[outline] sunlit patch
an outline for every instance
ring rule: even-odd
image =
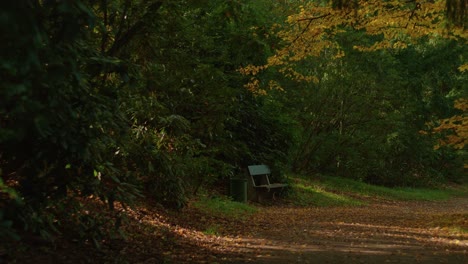
[[[304,180],[298,179],[294,179],[293,187],[295,190],[294,196],[291,200],[300,205],[306,205],[329,206],[341,206],[345,205],[354,206],[364,205],[365,203],[355,199],[348,196],[329,191],[317,185],[310,185],[306,184]]]

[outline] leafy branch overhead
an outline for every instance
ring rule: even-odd
[[[332,5],[324,4],[319,1],[305,1],[299,8],[298,12],[288,17],[287,24],[283,26],[277,25],[280,29],[277,35],[281,40],[281,45],[264,65],[249,65],[239,70],[244,74],[254,76],[269,68],[273,68],[286,77],[301,82],[318,82],[319,78],[312,73],[301,72],[296,68],[306,59],[312,57],[326,56],[330,59],[338,59],[344,56],[351,47],[357,50],[370,52],[385,49],[402,49],[415,44],[422,38],[445,38],[457,40],[461,43],[466,44],[468,36],[466,17],[466,0],[432,1],[403,1],[399,0],[389,1],[370,1],[346,0],[344,1],[332,1]],[[349,43],[340,43],[340,35],[351,31],[365,33],[361,38]],[[264,93],[266,88],[259,87],[258,78],[252,77],[251,82],[246,86],[250,91]],[[278,86],[266,85],[270,90]],[[364,38],[369,40],[363,43]]]

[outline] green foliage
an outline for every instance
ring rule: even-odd
[[[420,133],[427,129],[427,123],[437,116],[446,115],[451,101],[450,95],[459,94],[463,86],[463,75],[453,70],[462,62],[455,55],[465,50],[448,41],[421,44],[399,51],[360,52],[349,48],[350,43],[356,44],[356,38],[359,31],[338,36],[347,55],[338,62],[328,60],[326,55],[320,58],[311,58],[302,62],[303,70],[315,67],[316,75],[321,76],[320,83],[290,87],[286,90],[290,95],[287,104],[298,111],[296,117],[302,127],[295,156],[293,160],[294,171],[329,173],[389,186],[403,186],[434,185],[448,179],[452,180],[462,174],[454,173],[455,160],[445,161],[439,151],[434,150],[435,140],[426,133]],[[286,87],[295,85],[285,82]],[[358,41],[372,41],[364,38]],[[455,50],[446,48],[452,46]],[[323,67],[317,68],[317,63]],[[448,170],[443,166],[450,166]]]
[[[260,150],[251,145],[252,139],[241,134],[245,123],[240,114],[245,105],[241,98],[249,95],[242,86],[247,80],[236,71],[242,64],[263,61],[275,40],[268,38],[266,29],[274,22],[268,20],[265,8],[273,7],[269,1],[157,1],[23,1],[2,6],[0,17],[4,40],[0,45],[2,58],[0,62],[1,76],[5,88],[0,91],[0,163],[3,174],[1,205],[8,204],[8,210],[2,211],[5,226],[4,237],[15,229],[39,233],[49,239],[64,230],[83,241],[90,240],[97,245],[121,221],[115,205],[128,205],[143,194],[169,207],[179,208],[184,206],[191,193],[229,178],[238,168],[257,160],[273,161],[278,157],[285,161],[287,131],[276,125],[274,113],[268,116],[258,116],[258,108],[267,115],[270,107],[266,104],[247,109],[257,116],[258,127],[249,129],[265,142]],[[109,214],[96,213],[89,204],[101,203],[109,209]],[[22,203],[11,203],[11,196],[17,194]],[[263,138],[267,131],[275,131],[272,137]],[[252,104],[257,105],[262,99],[251,98]],[[62,221],[64,215],[71,216]],[[287,117],[282,115],[283,124]]]
[[[20,238],[13,228],[13,221],[5,217],[7,206],[10,206],[12,204],[20,205],[21,201],[16,191],[12,188],[8,186],[3,182],[2,178],[0,178],[0,199],[1,197],[0,204],[0,237],[8,241],[11,239],[15,240],[19,240]],[[0,169],[0,177],[2,175]]]
[[[248,96],[242,98],[242,106],[239,110],[239,122],[233,130],[235,131],[235,138],[245,144],[244,153],[240,153],[242,159],[238,162],[244,167],[254,164],[268,164],[274,173],[273,180],[281,181],[287,166],[289,160],[288,155],[290,150],[294,145],[294,129],[296,126],[293,120],[282,112],[283,106],[279,103],[274,101],[270,98],[256,98]]]
[[[6,216],[13,221],[15,227],[38,233],[47,238],[58,232],[56,219],[60,215],[75,213],[74,208],[63,208],[63,203],[70,197],[96,195],[112,209],[115,199],[128,203],[138,192],[134,185],[128,181],[127,173],[121,168],[114,167],[113,162],[119,158],[117,152],[121,142],[119,136],[125,134],[125,123],[115,94],[109,91],[109,86],[98,81],[99,71],[91,70],[95,64],[117,65],[119,60],[112,60],[98,53],[90,38],[95,17],[90,7],[80,1],[70,2],[48,2],[23,1],[10,5],[1,11],[0,18],[8,20],[2,23],[2,32],[6,32],[6,40],[2,44],[2,79],[5,85],[1,91],[0,120],[2,125],[0,131],[0,162],[6,182],[14,186],[24,204],[17,204],[9,206]],[[8,28],[9,24],[19,25]]]
[[[19,240],[20,238],[13,228],[13,222],[12,220],[4,219],[4,215],[3,211],[0,211],[0,237],[6,241],[9,241],[10,239],[15,240]]]

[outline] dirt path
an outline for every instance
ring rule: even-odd
[[[449,221],[455,221],[466,228],[468,223],[468,198],[441,202],[417,202],[381,203],[359,208],[309,208],[271,207],[265,208],[252,220],[255,224],[247,225],[243,236],[236,240],[234,247],[244,254],[237,259],[228,262],[279,263],[455,263],[468,264],[468,234],[462,234],[448,228],[441,228]]]
[[[212,264],[229,263],[348,263],[352,264],[365,263],[433,263],[468,264],[468,197],[441,202],[403,202],[373,201],[371,205],[361,207],[311,208],[302,208],[280,205],[261,207],[259,212],[249,219],[243,220],[224,219],[206,215],[190,207],[181,212],[169,212],[150,206],[133,211],[131,220],[128,227],[128,238],[124,240],[109,241],[103,245],[102,250],[97,252],[92,246],[78,246],[72,241],[63,240],[52,247],[35,247],[9,259],[13,263],[139,263],[143,264],[164,263],[208,263]],[[453,227],[464,228],[466,232],[454,231]],[[211,228],[218,235],[206,235]]]
[[[468,199],[457,199],[449,202],[439,203],[416,203],[378,204],[360,208],[313,208],[309,209],[299,208],[267,208],[263,210],[257,224],[249,230],[250,237],[246,240],[248,248],[253,249],[257,255],[251,259],[258,263],[419,263],[468,263],[468,235],[454,234],[451,230],[438,227],[438,222],[443,223],[454,216],[468,213]]]
[[[348,208],[301,208],[285,206],[276,206],[264,207],[253,217],[240,225],[231,223],[220,223],[225,229],[226,236],[206,236],[192,233],[186,229],[181,229],[183,240],[174,254],[178,256],[171,260],[177,263],[350,263],[437,263],[464,264],[468,263],[468,218],[468,198],[459,198],[448,201],[440,202],[386,202],[380,201],[368,206]],[[456,226],[465,228],[465,233],[452,229]]]

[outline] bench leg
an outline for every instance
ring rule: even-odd
[[[256,191],[256,200],[258,203],[262,203],[267,197],[269,194],[269,192],[265,189],[259,189],[257,190]]]

